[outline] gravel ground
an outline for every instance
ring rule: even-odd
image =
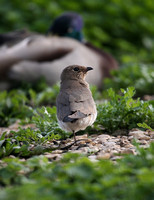
[[[69,138],[65,140],[61,141],[50,141],[45,144],[49,147],[51,146],[58,149],[53,151],[51,153],[46,152],[44,155],[51,161],[61,159],[63,155],[67,152],[78,153],[83,154],[89,157],[90,160],[95,161],[96,161],[100,159],[109,159],[113,161],[115,161],[120,158],[125,154],[131,154],[136,155],[137,153],[136,147],[133,144],[134,139],[138,142],[140,147],[146,148],[149,147],[150,143],[154,141],[154,131],[146,130],[148,131],[142,131],[138,129],[131,129],[127,135],[126,137],[126,131],[120,130],[113,133],[113,135],[109,135],[102,132],[101,134],[93,134],[87,137],[87,134],[76,136],[77,141],[75,145],[74,143],[74,139],[73,138]],[[9,132],[11,130],[18,131],[18,122],[6,128],[0,128],[0,134],[1,134],[5,131]],[[33,125],[28,125],[22,127],[25,128],[30,127],[34,128],[36,127],[32,124]]]

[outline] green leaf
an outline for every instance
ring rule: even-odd
[[[140,128],[141,127],[145,129],[149,129],[148,130],[154,131],[154,129],[153,129],[145,123],[139,123],[137,124]]]

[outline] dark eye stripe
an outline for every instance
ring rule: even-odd
[[[79,71],[79,69],[80,68],[76,67],[75,66],[74,71]]]

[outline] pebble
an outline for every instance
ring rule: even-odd
[[[111,155],[110,153],[103,153],[105,154],[101,154],[97,155],[97,158],[98,160],[103,159],[110,159]]]
[[[48,153],[49,154],[45,154],[45,158],[46,157],[50,160],[58,160],[62,158],[62,154],[58,154]]]
[[[146,145],[147,143],[147,141],[145,140],[139,140],[139,144]]]
[[[137,131],[129,132],[129,136],[132,136],[132,138],[140,140],[149,140],[150,139],[149,136],[146,135],[144,131],[139,131],[141,130]]]
[[[120,152],[122,154],[135,154],[133,150],[131,149],[125,149]]]
[[[81,150],[69,150],[68,152],[80,154],[86,154],[88,152],[84,152],[81,148]]]
[[[111,147],[115,146],[116,145],[114,141],[110,142],[108,142],[107,141],[106,146]]]
[[[103,133],[98,135],[96,134],[91,135],[87,138],[87,134],[76,136],[77,142],[78,143],[74,144],[73,145],[74,141],[73,137],[62,141],[55,141],[53,140],[49,142],[44,145],[46,147],[50,146],[50,147],[55,145],[58,149],[60,144],[60,147],[65,147],[70,145],[70,147],[63,150],[61,149],[54,150],[51,153],[47,152],[43,154],[51,161],[58,160],[62,158],[64,153],[69,152],[82,154],[87,156],[90,160],[95,161],[102,159],[109,159],[116,162],[116,160],[121,158],[126,154],[131,154],[136,155],[137,153],[136,148],[132,143],[134,139],[138,142],[140,147],[146,148],[149,147],[150,142],[154,142],[154,131],[146,130],[148,131],[142,131],[138,129],[132,129],[129,133],[123,130],[121,131],[116,131],[116,134],[112,135],[105,134]],[[0,133],[1,135],[4,131],[8,131],[8,133],[11,129],[15,129],[14,130],[18,127],[17,123],[7,128],[0,128]],[[30,149],[34,148],[33,144]],[[15,158],[12,155],[8,157],[10,157]],[[34,125],[30,125],[31,128]]]
[[[149,138],[154,139],[154,131],[152,132],[150,132],[152,133],[148,135],[151,137]]]
[[[114,155],[115,154],[119,154],[120,150],[112,150],[112,154]]]
[[[115,156],[111,157],[112,162],[113,161],[117,161],[115,160],[120,159],[123,157],[121,156]]]
[[[97,162],[96,155],[92,155],[88,156],[89,159],[93,162]]]

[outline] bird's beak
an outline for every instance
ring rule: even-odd
[[[89,71],[94,69],[91,67],[87,67],[87,70],[85,71]]]

